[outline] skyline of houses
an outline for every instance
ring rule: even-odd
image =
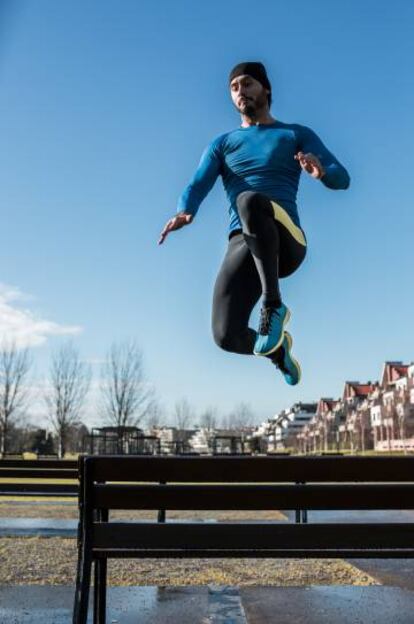
[[[229,442],[222,450],[230,453],[235,447],[234,437],[239,436],[242,442],[237,448],[248,452],[269,453],[289,451],[301,453],[340,452],[345,450],[350,452],[379,451],[414,451],[414,363],[405,364],[400,361],[385,361],[379,381],[345,381],[341,398],[323,397],[314,402],[297,402],[257,425],[236,430],[210,429],[199,427],[189,430],[186,439],[186,450],[201,453],[211,452],[211,440],[214,436],[228,438]],[[173,427],[163,427],[158,432],[161,438],[173,440],[180,432]]]
[[[231,453],[236,447],[234,438],[240,437],[241,442],[237,447],[245,452],[268,453],[291,451],[301,453],[339,452],[344,450],[352,452],[377,451],[414,451],[414,363],[405,364],[400,361],[385,361],[379,381],[345,381],[341,398],[323,397],[313,402],[297,402],[264,421],[259,425],[230,430],[196,427],[188,431],[185,437],[186,452],[211,453],[213,437],[229,438],[228,444],[223,446],[223,451]],[[157,433],[160,437],[163,449],[167,440],[171,443],[184,434],[174,427],[165,426],[158,429]]]
[[[375,382],[345,381],[342,398],[323,397],[314,403],[296,403],[290,409],[284,410],[258,427],[257,431],[268,438],[268,451],[290,448],[301,453],[349,450],[353,452],[372,450],[380,451],[403,450],[414,450],[414,363],[406,364],[400,361],[385,361],[380,380]]]

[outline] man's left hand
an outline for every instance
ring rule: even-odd
[[[325,170],[322,165],[319,159],[314,154],[310,153],[305,154],[300,151],[293,157],[300,162],[299,163],[302,169],[311,175],[314,179],[321,179],[325,174]]]

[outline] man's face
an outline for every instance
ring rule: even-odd
[[[258,110],[265,108],[268,104],[268,92],[261,83],[249,75],[246,74],[235,77],[230,84],[230,89],[232,100],[236,108],[241,114],[252,115]]]

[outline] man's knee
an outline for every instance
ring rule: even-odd
[[[226,351],[231,352],[237,352],[237,344],[238,340],[235,335],[224,328],[220,327],[213,327],[213,337],[215,342],[217,346]]]

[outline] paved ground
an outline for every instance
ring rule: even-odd
[[[0,537],[38,536],[47,537],[57,536],[62,537],[76,537],[78,521],[74,519],[66,519],[27,517],[23,518],[9,517],[0,517]],[[308,512],[308,521],[316,523],[323,522],[353,522],[357,523],[364,522],[414,522],[414,511],[380,511],[314,511]],[[290,510],[284,510],[284,519],[268,521],[274,523],[290,521],[294,522],[296,513]],[[217,522],[215,518],[203,518],[203,522]],[[178,521],[169,519],[169,523]],[[191,520],[179,520],[185,522]]]
[[[412,624],[414,620],[414,592],[396,587],[364,587],[313,586],[302,588],[242,588],[240,593],[248,624],[391,624]]]
[[[385,586],[398,587],[402,589],[410,590],[414,593],[414,559],[347,559],[351,564],[361,570],[366,572],[381,584]],[[413,624],[414,622],[414,613],[413,615]]]
[[[132,624],[175,624],[191,624],[214,621],[209,619],[209,597],[212,602],[212,613],[217,612],[217,598],[213,590],[210,594],[206,587],[188,588],[129,587],[131,588],[109,588],[108,600],[107,623]],[[52,586],[43,587],[38,586],[20,587],[0,588],[0,624],[70,624],[71,620],[74,592],[72,587]],[[227,621],[236,624],[237,619]]]
[[[107,624],[269,624],[406,624],[414,624],[414,560],[395,560],[351,559],[350,563],[373,576],[383,586],[350,586],[254,587],[203,586],[193,587],[113,587],[109,589]],[[70,624],[73,602],[73,586],[22,586],[0,587],[0,624]],[[72,521],[55,522],[37,520],[37,525],[10,525],[9,519],[4,519],[3,528],[44,534],[44,531],[73,533],[76,524]],[[311,522],[351,520],[349,511],[345,520],[343,512],[312,512]],[[400,512],[398,517],[393,513],[392,521],[413,522],[413,512]],[[375,512],[377,521],[391,520],[389,512]],[[351,512],[353,522],[361,521],[360,512]]]
[[[4,517],[0,519],[0,537],[11,537],[34,536],[36,535],[44,537],[76,537],[78,521],[71,519],[61,519],[47,518],[43,519],[39,518],[24,518]]]
[[[351,587],[347,586],[273,587],[242,588],[209,586],[211,587],[144,587],[110,588],[108,598],[107,624],[390,624],[412,624],[414,620],[414,592],[400,587]],[[0,588],[0,624],[70,624],[72,611],[73,587],[51,586]]]

